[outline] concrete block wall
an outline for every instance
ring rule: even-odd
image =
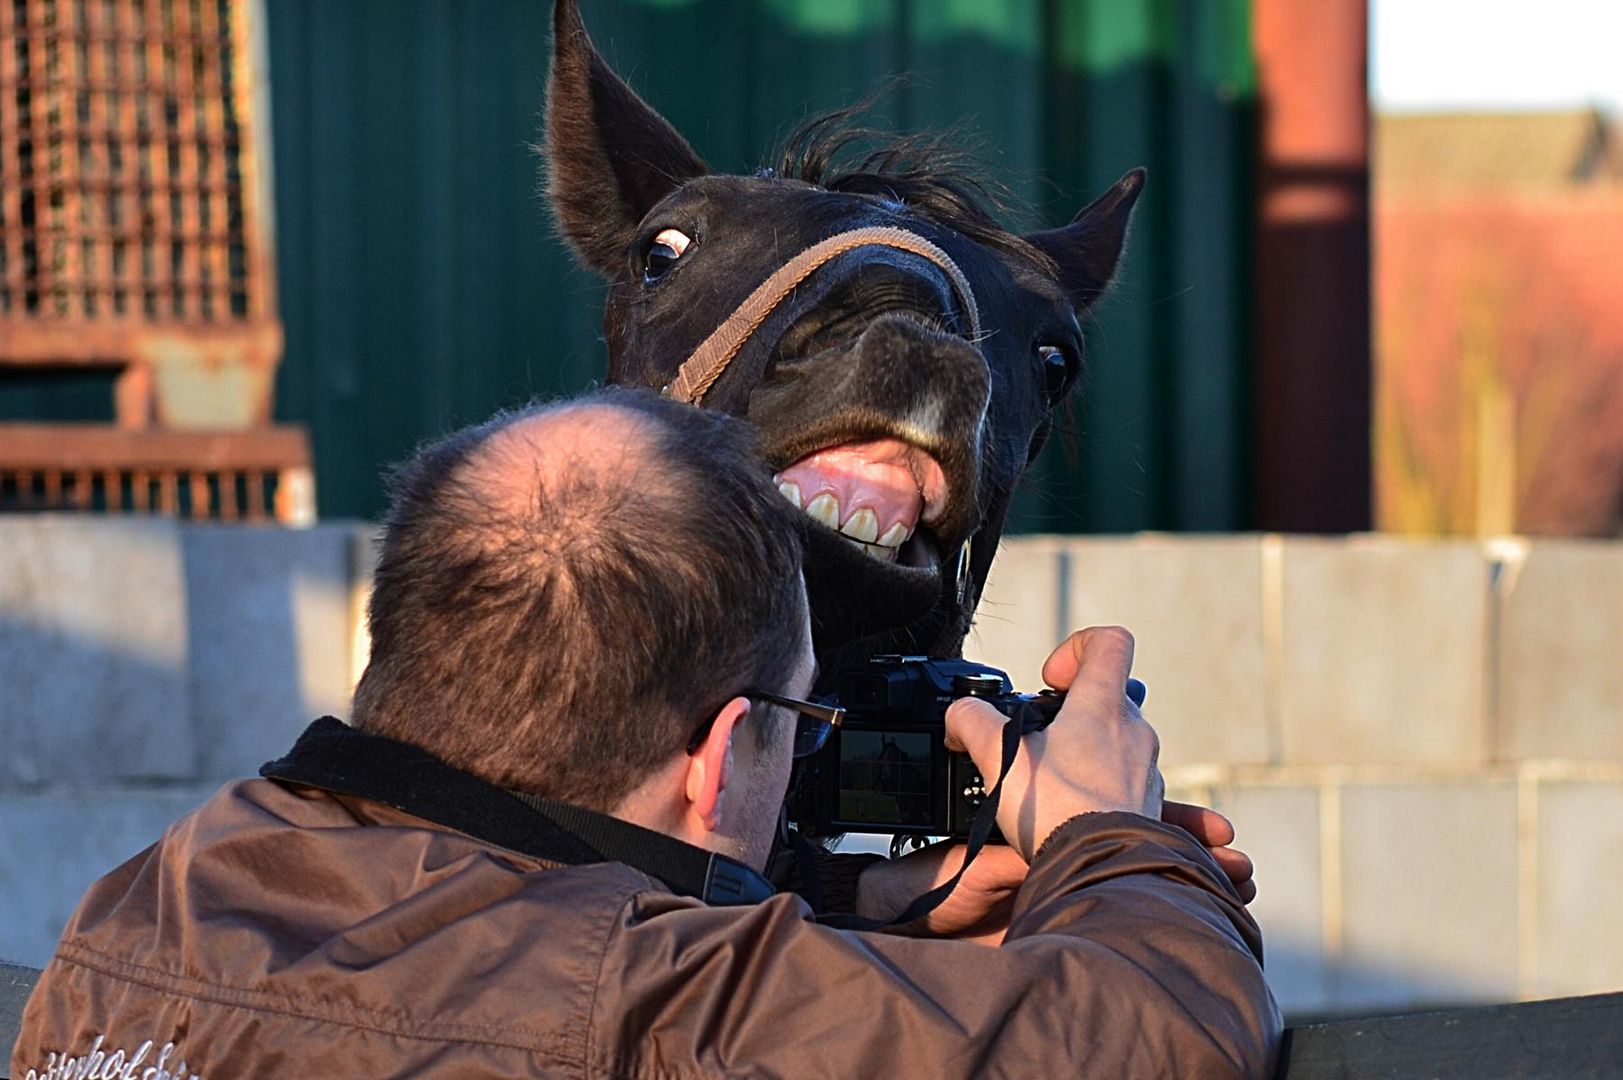
[[[1229,814],[1258,868],[1259,897],[1252,907],[1267,934],[1270,979],[1283,1005],[1296,1016],[1362,1013],[1623,990],[1623,769],[1623,543],[1575,541],[1423,541],[1377,536],[1343,538],[1142,536],[1127,538],[1032,538],[1013,541],[1000,553],[967,654],[1008,669],[1021,687],[1036,687],[1042,660],[1067,630],[1117,622],[1136,634],[1135,672],[1150,687],[1145,712],[1161,734],[1169,797],[1210,804]]]
[[[1138,637],[1134,672],[1147,683],[1167,765],[1465,767],[1538,760],[1623,762],[1623,543],[1592,541],[1430,541],[1370,535],[1336,539],[1268,536],[1145,536],[1116,538],[1019,538],[1003,545],[965,652],[1007,669],[1020,686],[1038,686],[1042,660],[1068,630],[1085,625],[1122,624]]]
[[[369,527],[340,524],[297,530],[258,526],[182,525],[166,518],[0,517],[0,958],[37,965],[46,961],[78,896],[96,878],[152,843],[165,827],[230,779],[254,774],[262,763],[283,753],[311,719],[326,712],[346,716],[355,673],[359,613],[369,569]]]
[[[1259,870],[1255,911],[1267,934],[1269,975],[1285,1008],[1296,1017],[1623,990],[1623,937],[1613,926],[1623,903],[1623,543],[1421,542],[1382,537],[1144,536],[1127,538],[1021,538],[1004,544],[967,651],[1035,688],[1043,658],[1071,626],[1121,622],[1138,635],[1136,671],[1151,689],[1146,711],[1162,735],[1170,796],[1217,806],[1232,817]],[[371,528],[343,523],[296,531],[140,519],[0,518],[0,958],[42,964],[80,892],[222,783],[281,753],[314,715],[343,714],[366,650],[362,616],[371,561]]]

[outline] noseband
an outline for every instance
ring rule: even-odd
[[[854,249],[867,246],[885,246],[919,255],[933,263],[946,274],[965,312],[971,341],[980,337],[978,308],[969,281],[947,253],[934,243],[913,232],[896,227],[880,226],[849,230],[824,239],[797,254],[762,282],[693,352],[664,391],[668,397],[697,405],[769,314],[808,276],[831,260]]]

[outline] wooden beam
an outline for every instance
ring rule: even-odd
[[[1277,1076],[1281,1080],[1312,1080],[1428,1077],[1440,1080],[1478,1080],[1485,1077],[1598,1077],[1623,1075],[1623,993],[1306,1025],[1287,1032]]]
[[[184,470],[202,471],[241,470],[275,471],[308,467],[310,460],[308,438],[302,427],[284,426],[238,431],[207,432],[162,430],[128,431],[102,425],[78,424],[19,424],[0,425],[0,468],[48,469],[63,472],[114,469],[147,471]]]

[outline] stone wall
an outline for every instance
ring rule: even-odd
[[[355,525],[324,525],[302,531],[250,526],[180,525],[164,518],[0,517],[0,958],[39,966],[47,959],[79,895],[97,877],[150,844],[168,824],[229,779],[255,774],[260,764],[284,752],[309,720],[326,712],[345,716],[354,677],[361,606],[370,558],[369,530]]]
[[[1035,686],[1042,659],[1070,626],[1118,622],[1133,629],[1172,797],[1214,804],[1230,815],[1259,867],[1256,912],[1269,940],[1268,970],[1283,1005],[1295,1016],[1623,990],[1623,942],[1612,916],[1623,904],[1623,544],[1568,542],[1422,542],[1384,538],[1140,537],[1115,539],[1027,537],[1004,545],[968,652],[1009,669],[1021,686]],[[372,530],[343,523],[299,531],[144,520],[0,517],[0,958],[41,965],[80,891],[217,787],[283,751],[312,716],[344,712],[366,646],[361,622]]]
[[[1623,989],[1623,757],[1623,543],[1576,541],[1422,541],[1375,536],[1329,539],[1265,536],[1025,538],[1004,546],[967,652],[1008,669],[1020,685],[1035,686],[1046,652],[1072,626],[1118,623],[1137,635],[1135,671],[1150,687],[1145,712],[1161,734],[1170,797],[1217,806],[1236,822],[1240,846],[1256,859],[1259,896],[1252,908],[1267,933],[1269,975],[1283,1004],[1296,1015],[1360,1012],[1589,993]]]

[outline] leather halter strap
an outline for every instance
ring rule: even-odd
[[[690,355],[664,390],[668,397],[697,405],[764,320],[801,282],[830,260],[861,246],[884,246],[906,251],[928,259],[946,274],[964,310],[971,340],[980,338],[979,312],[969,280],[946,252],[928,239],[899,227],[877,226],[853,229],[833,235],[801,251],[764,280]]]

